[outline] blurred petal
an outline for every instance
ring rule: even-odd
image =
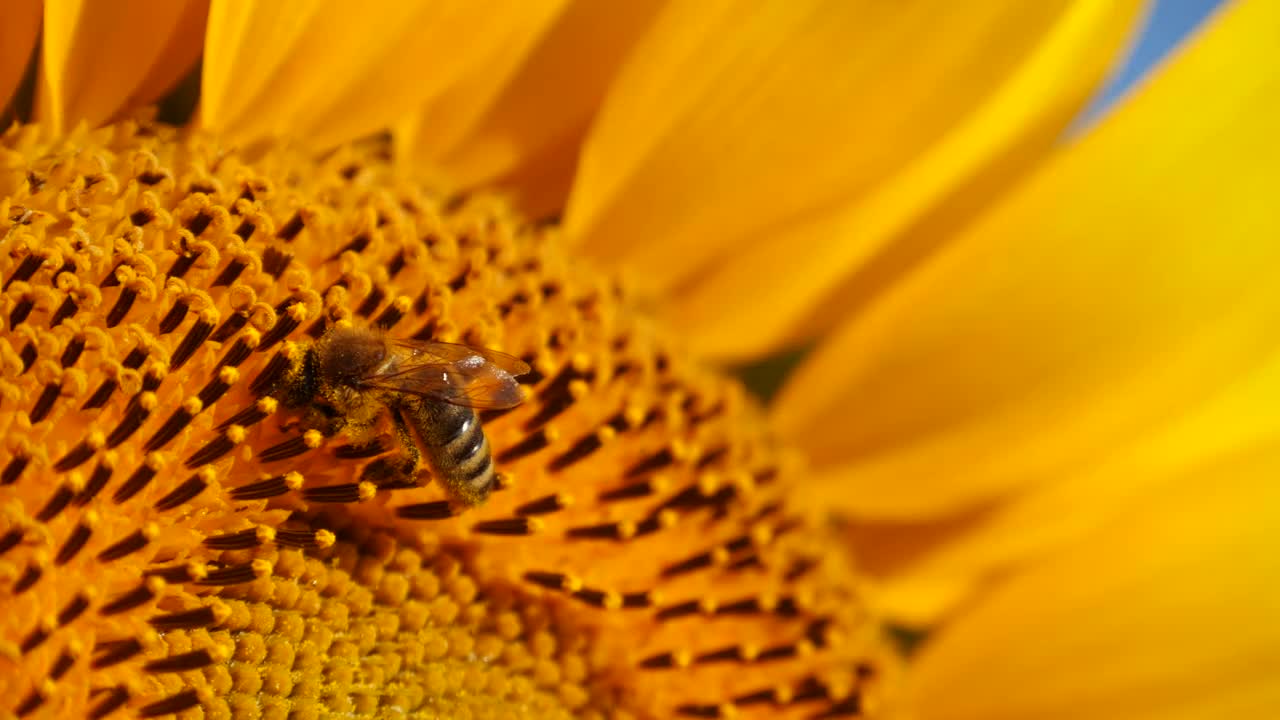
[[[210,16],[199,123],[243,140],[286,133],[324,147],[391,127],[415,109],[434,98],[493,58],[512,42],[519,27],[533,33],[553,17],[560,0],[477,5],[459,0],[448,2],[388,2],[371,5],[334,0],[315,2],[241,3],[214,1]]]
[[[1084,537],[1125,514],[1145,513],[1149,499],[1167,494],[1167,486],[1193,469],[1205,468],[1254,447],[1280,447],[1280,353],[1273,353],[1260,368],[1231,384],[1224,393],[1143,441],[1118,447],[1099,459],[1099,467],[1072,477],[1038,485],[985,510],[931,522],[891,524],[883,523],[851,523],[848,532],[866,571],[878,579],[882,611],[902,623],[919,626],[931,623],[961,603],[988,578],[1000,576]]]
[[[509,38],[493,44],[491,54],[475,63],[471,69],[435,98],[416,110],[398,125],[397,138],[405,154],[414,162],[426,162],[441,165],[441,157],[459,146],[493,105],[518,71],[522,71],[530,53],[543,37],[552,19],[561,16],[565,1],[541,2],[542,13],[520,13],[512,17],[520,23],[505,28]]]
[[[961,183],[987,171],[1016,175],[1069,119],[1099,79],[1131,23],[1137,3],[1105,0],[959,3],[803,2],[765,5],[723,2],[673,2],[640,44],[608,99],[586,145],[566,224],[589,255],[630,268],[643,289],[678,297],[669,315],[704,352],[741,355],[776,345],[816,301],[910,221]],[[717,327],[728,316],[745,317],[740,304],[748,290],[754,306],[750,320]],[[1014,168],[991,166],[1015,146],[1021,151]]]
[[[927,630],[971,596],[990,579],[972,566],[960,563],[948,564],[937,561],[954,542],[960,542],[987,517],[984,512],[973,512],[929,523],[870,523],[843,521],[846,539],[854,551],[860,569],[868,580],[868,598],[880,616],[900,627]]]
[[[0,106],[7,105],[22,79],[39,34],[42,11],[42,3],[38,0],[14,0],[5,7],[5,21],[0,24]]]
[[[234,122],[240,120],[245,108],[278,73],[314,15],[322,15],[319,3],[289,0],[267,3],[245,3],[232,0],[212,0],[208,21],[205,52],[202,68],[201,99],[196,122],[207,128],[227,133]],[[363,17],[384,17],[385,13],[369,13]],[[329,68],[318,69],[316,77],[322,77]]]
[[[45,3],[41,76],[37,86],[36,115],[56,133],[82,120],[93,126],[108,121],[123,110],[152,102],[191,69],[199,56],[207,0],[123,0],[119,2],[95,2],[84,0],[49,0]]]
[[[506,177],[529,181],[515,183],[521,192],[534,193],[544,188],[534,167],[549,162],[572,167],[576,159],[576,149],[620,66],[666,0],[646,0],[624,3],[605,3],[579,0],[570,4],[544,36],[497,99],[462,142],[435,152],[448,155],[441,161],[461,184],[471,186]],[[569,150],[568,163],[549,154]]]
[[[195,62],[202,52],[210,0],[189,0],[169,35],[168,41],[128,102],[126,107],[136,107],[152,102],[174,87],[188,73],[193,71]]]
[[[522,159],[519,167],[513,173],[488,181],[500,189],[528,216],[536,218],[557,218],[562,214],[576,171],[581,132],[571,131],[559,142],[547,147],[538,154]],[[467,177],[461,174],[459,181]]]
[[[1280,5],[1261,0],[1234,4],[1145,89],[1093,133],[1058,157],[922,267],[892,288],[809,358],[777,400],[777,426],[808,450],[828,482],[813,487],[858,517],[915,518],[977,506],[1020,486],[1079,473],[1103,456],[1203,402],[1271,354],[1280,326],[1280,289],[1271,276],[1280,259],[1280,217],[1271,211],[1280,151],[1272,136],[1280,115],[1280,58],[1273,50],[1280,24]]]
[[[1280,543],[1274,531],[1280,524],[1280,484],[1275,483],[1280,448],[1274,446],[1190,477],[1066,552],[1013,577],[936,636],[917,659],[915,681],[921,720],[976,720],[1081,718],[1137,720],[1211,718],[1260,718],[1280,716],[1280,687],[1275,673],[1280,664],[1280,597],[1274,581],[1280,574]]]
[[[937,225],[954,228],[958,213],[972,213],[991,202],[1042,160],[1103,78],[1131,24],[1138,3],[1075,2],[1044,29],[1038,46],[968,115],[954,117],[952,128],[897,169],[890,169],[875,187],[766,231],[679,288],[668,305],[667,318],[707,354],[741,360],[816,336],[849,315],[851,307],[864,299],[858,294],[831,295],[841,287],[868,287],[874,274],[878,285],[899,274],[950,236]],[[742,312],[742,298],[753,297],[752,312]]]

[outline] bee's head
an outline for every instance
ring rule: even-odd
[[[373,331],[346,326],[339,326],[330,329],[318,340],[314,348],[319,376],[331,384],[353,387],[358,386],[363,378],[370,376],[386,356],[386,344],[380,336]]]

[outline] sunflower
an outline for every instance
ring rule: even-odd
[[[544,2],[478,10],[465,3],[14,2],[0,31],[0,91],[18,122],[0,140],[0,436],[0,578],[5,588],[0,657],[4,710],[19,716],[374,717],[849,717],[915,712],[919,718],[1264,716],[1275,707],[1275,553],[1266,540],[1280,499],[1265,480],[1275,424],[1271,336],[1280,301],[1270,289],[1269,186],[1280,14],[1267,0],[1237,1],[1118,113],[1065,147],[1059,137],[1097,86],[1137,20],[1139,2],[840,3]],[[486,503],[462,502],[440,483],[379,483],[377,473],[402,446],[389,416],[371,441],[309,425],[284,390],[329,328],[351,326],[511,353],[529,364],[522,405],[479,412],[500,474]],[[709,365],[817,343],[767,410]],[[883,619],[934,630],[902,674]]]

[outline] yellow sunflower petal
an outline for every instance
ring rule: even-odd
[[[5,9],[5,21],[0,24],[0,105],[7,104],[20,82],[26,69],[40,29],[42,3],[38,0],[18,0],[9,4]]]
[[[1013,1],[977,3],[798,2],[768,5],[732,1],[675,3],[660,16],[612,91],[588,140],[567,217],[568,230],[597,258],[628,265],[650,291],[696,295],[696,328],[713,325],[727,308],[696,293],[696,284],[714,268],[766,237],[772,244],[760,254],[767,260],[732,270],[732,301],[740,301],[760,267],[773,274],[781,261],[788,275],[764,296],[751,292],[763,307],[805,282],[802,259],[779,259],[779,254],[812,253],[814,237],[836,237],[818,251],[817,265],[849,271],[897,227],[1022,139],[1023,134],[1063,125],[1125,33],[1136,4],[1089,0],[1030,3]],[[707,350],[732,351],[738,343],[758,347],[776,338],[785,323],[770,319],[766,331],[708,333]],[[861,220],[831,217],[859,199],[866,200],[870,234],[861,240],[848,234]]]
[[[1069,550],[1008,581],[937,636],[917,659],[915,680],[921,720],[976,720],[1082,718],[1138,720],[1276,717],[1280,712],[1280,688],[1275,672],[1280,663],[1280,597],[1274,582],[1280,575],[1280,543],[1274,531],[1280,523],[1280,485],[1274,481],[1280,467],[1273,447],[1197,474]]]
[[[315,14],[321,14],[319,4],[289,0],[267,3],[244,3],[231,0],[212,0],[208,20],[201,83],[201,100],[196,121],[204,127],[225,132],[237,121],[243,122],[242,116],[251,103],[277,74]],[[321,76],[332,68],[324,67],[316,73]],[[362,17],[382,17],[381,13],[370,13]]]
[[[132,0],[106,3],[81,0],[49,0],[45,2],[41,78],[37,86],[36,115],[55,132],[83,120],[92,125],[105,123],[122,110],[151,102],[189,70],[199,56],[201,31],[207,0]]]
[[[187,0],[183,11],[169,33],[167,42],[160,52],[147,75],[142,79],[129,101],[128,106],[140,106],[159,98],[192,71],[194,64],[202,51],[210,0]]]
[[[529,54],[547,31],[552,18],[560,15],[565,2],[561,0],[539,3],[540,12],[517,13],[512,19],[518,21],[502,28],[508,36],[490,46],[490,52],[485,58],[479,59],[447,89],[418,109],[399,125],[397,137],[403,153],[413,161],[426,161],[440,166],[440,157],[459,145],[480,119],[496,101],[515,73],[521,69]]]
[[[1209,397],[1265,357],[1280,329],[1280,289],[1271,278],[1280,261],[1280,218],[1271,210],[1280,151],[1272,136],[1280,115],[1280,58],[1273,50],[1280,24],[1280,5],[1260,0],[1233,5],[1167,69],[1096,132],[1066,151],[909,277],[897,284],[835,336],[798,371],[780,397],[774,414],[780,428],[805,446],[832,482],[817,489],[863,517],[915,517],[975,506],[1029,482],[1069,475]]]
[[[927,625],[959,605],[987,578],[999,576],[1079,540],[1125,514],[1144,512],[1151,498],[1165,495],[1170,482],[1253,447],[1280,444],[1280,355],[1273,353],[1258,370],[1232,384],[1223,394],[1144,441],[1113,449],[1094,470],[1031,488],[992,507],[939,521],[919,523],[851,523],[848,534],[866,570],[879,579],[879,603],[886,614],[907,625]]]
[[[618,4],[579,0],[568,5],[510,81],[464,141],[436,153],[461,184],[474,185],[523,174],[528,183],[514,183],[522,191],[532,193],[545,187],[531,170],[549,160],[557,160],[560,148],[575,150],[621,64],[666,0],[648,0]],[[577,153],[569,153],[570,168]]]
[[[204,72],[200,124],[245,139],[285,133],[327,146],[392,126],[416,108],[440,94],[511,42],[514,29],[547,22],[560,0],[482,6],[462,1],[421,3],[406,2],[362,4],[336,0],[324,2],[236,3],[213,2]]]
[[[511,173],[491,181],[495,186],[500,187],[511,200],[531,217],[544,218],[559,216],[563,211],[565,201],[570,191],[576,171],[580,141],[579,133],[570,131],[563,139],[550,145],[536,154],[523,158],[521,165]],[[466,169],[461,169],[455,177],[465,178]]]
[[[751,357],[812,337],[847,316],[858,295],[830,297],[837,288],[867,285],[893,275],[949,235],[938,226],[953,227],[958,214],[969,213],[991,201],[1042,160],[1096,88],[1128,33],[1139,2],[1073,2],[1041,29],[1037,46],[1016,64],[969,114],[953,116],[954,124],[919,153],[886,173],[875,186],[762,231],[728,256],[677,288],[666,317],[706,354],[735,359]],[[753,297],[752,312],[742,312],[742,297]]]

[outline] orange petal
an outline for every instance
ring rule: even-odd
[[[400,150],[414,162],[429,162],[435,165],[442,165],[440,158],[458,146],[493,105],[516,73],[522,69],[534,47],[541,41],[553,19],[562,15],[564,0],[540,3],[541,12],[528,12],[514,15],[513,19],[521,21],[504,27],[507,37],[492,44],[490,54],[477,61],[448,88],[411,114],[398,127],[397,139],[404,147]]]
[[[133,92],[126,107],[138,107],[153,101],[172,88],[190,72],[202,51],[210,0],[189,0],[168,37],[168,41],[162,49],[146,75]]]
[[[958,605],[989,578],[1000,576],[1078,541],[1128,513],[1141,513],[1152,498],[1166,494],[1170,483],[1253,447],[1273,446],[1280,441],[1280,354],[1273,353],[1260,368],[1231,384],[1225,392],[1142,441],[1111,449],[1091,471],[1031,487],[986,509],[943,520],[909,523],[851,522],[848,534],[866,571],[877,577],[883,612],[900,622],[917,626],[930,624]]]
[[[552,17],[561,0],[481,6],[459,0],[432,3],[386,2],[371,5],[332,0],[321,2],[238,3],[213,2],[204,70],[200,124],[242,139],[287,134],[324,147],[391,127],[418,107],[431,100],[487,62],[514,40],[517,28],[537,28]]]
[[[38,0],[16,0],[6,5],[4,22],[0,24],[0,105],[6,105],[19,85],[25,72],[40,29],[42,3]]]
[[[1100,82],[1132,24],[1138,3],[1076,2],[1040,31],[1040,42],[969,115],[955,117],[953,126],[926,148],[880,178],[876,186],[772,228],[747,242],[679,287],[667,304],[667,319],[685,333],[703,353],[739,361],[813,338],[848,316],[874,286],[885,284],[947,239],[963,218],[992,202],[1047,155]],[[753,297],[752,312],[742,312],[743,297]]]
[[[79,0],[49,0],[45,2],[41,75],[37,87],[36,116],[56,133],[82,120],[93,126],[108,121],[122,111],[152,102],[190,70],[199,56],[207,0],[128,0],[108,3]]]
[[[1280,683],[1275,682],[1280,660],[1280,597],[1274,582],[1280,575],[1280,485],[1274,481],[1280,467],[1272,445],[1262,452],[1238,458],[1186,479],[1072,548],[1014,576],[936,636],[916,659],[914,685],[920,720],[976,720],[1080,718],[1130,720],[1275,717],[1280,715]]]
[[[562,140],[543,149],[537,154],[522,158],[518,167],[512,173],[484,182],[498,188],[530,218],[555,218],[561,215],[575,175],[581,133],[570,132]],[[472,184],[464,169],[452,176],[465,186]]]
[[[1028,146],[1042,149],[1086,99],[1131,23],[1137,3],[1085,0],[1030,3],[1010,1],[977,3],[795,2],[761,7],[732,1],[675,3],[662,13],[621,74],[588,140],[567,218],[568,231],[597,259],[626,265],[652,293],[675,294],[669,315],[704,352],[737,356],[777,345],[823,296],[917,217],[963,184],[989,172],[1015,177],[1026,163]],[[1015,148],[1021,152],[1012,168],[1001,163]],[[741,306],[747,295],[755,301],[749,314]]]
[[[1280,290],[1271,277],[1280,260],[1280,217],[1271,210],[1280,151],[1272,136],[1280,117],[1280,57],[1273,50],[1280,27],[1280,5],[1259,0],[1233,5],[1147,87],[1081,143],[1064,151],[1030,180],[847,324],[796,372],[774,408],[778,427],[806,448],[828,480],[814,491],[840,500],[846,510],[863,517],[914,518],[972,507],[1033,483],[1070,476],[1210,397],[1267,357],[1280,331]]]
[[[250,104],[279,72],[281,67],[311,21],[312,16],[320,12],[320,4],[290,0],[266,3],[245,3],[232,0],[211,0],[202,69],[201,98],[196,120],[201,126],[228,135],[234,122],[240,121]],[[367,13],[361,17],[383,17],[381,13]],[[318,76],[331,69],[326,67],[317,71]]]
[[[535,193],[545,188],[536,166],[546,163],[566,164],[551,153],[569,149],[568,161],[576,161],[576,148],[622,63],[666,0],[647,0],[624,3],[604,3],[581,0],[569,4],[540,41],[464,141],[433,151],[461,185],[489,184],[500,178],[517,178],[529,181],[514,183],[522,192]],[[565,198],[562,194],[557,203],[562,207]]]

